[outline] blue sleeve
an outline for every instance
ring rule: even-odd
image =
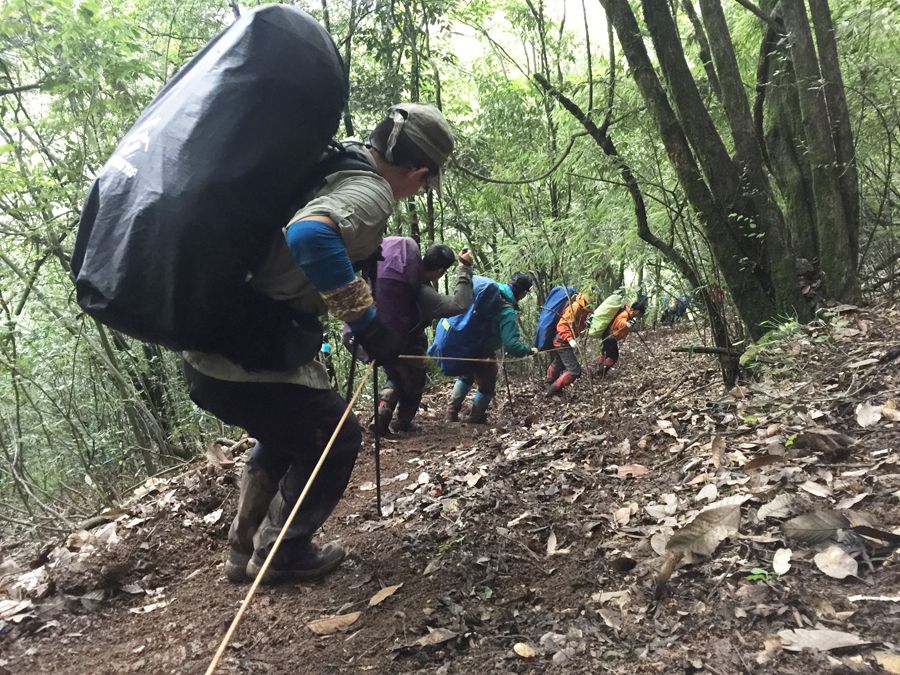
[[[310,282],[321,292],[330,292],[352,283],[356,278],[346,247],[338,232],[323,222],[311,220],[303,220],[290,224],[285,235],[288,246],[296,263],[302,270]],[[364,328],[375,318],[375,307],[371,306],[360,317],[349,323],[351,329],[358,331]]]
[[[354,281],[356,277],[344,243],[337,231],[321,221],[304,220],[293,223],[289,226],[285,235],[287,243],[295,261],[312,284],[321,292],[333,291]]]

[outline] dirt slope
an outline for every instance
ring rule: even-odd
[[[711,356],[672,355],[669,348],[692,340],[685,330],[645,333],[647,347],[633,337],[624,346],[622,366],[612,379],[580,379],[567,401],[545,401],[534,378],[513,380],[514,406],[503,400],[491,428],[441,422],[447,384],[428,395],[419,433],[386,441],[382,458],[386,517],[376,516],[371,452],[363,452],[345,497],[322,536],[341,539],[352,553],[341,569],[321,584],[264,589],[256,596],[219,672],[624,672],[900,672],[900,558],[895,548],[900,519],[900,397],[898,312],[889,308],[879,317],[850,310],[772,343],[761,356],[760,378],[729,393],[722,390]],[[158,485],[112,524],[73,537],[33,571],[15,571],[7,560],[0,586],[7,600],[0,604],[0,666],[13,673],[203,672],[248,587],[228,584],[220,567],[236,497],[237,467],[200,461],[186,472]],[[346,630],[319,637],[307,626],[313,619],[361,612]],[[811,513],[821,521],[811,542],[808,526],[782,531],[789,518]],[[791,651],[799,639],[813,639],[825,650],[854,637],[858,644],[831,651]],[[403,584],[374,607],[368,605],[380,588]],[[657,576],[667,560],[675,570],[666,583]]]

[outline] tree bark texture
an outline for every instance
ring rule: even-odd
[[[790,51],[794,65],[801,114],[806,135],[808,155],[811,166],[812,188],[816,206],[816,217],[821,268],[826,275],[825,284],[826,294],[838,300],[853,302],[859,299],[859,287],[857,275],[857,264],[853,243],[855,235],[851,237],[838,177],[838,161],[820,65],[817,59],[805,7],[802,0],[782,0],[785,25],[789,32]]]
[[[796,314],[803,322],[813,317],[798,287],[794,253],[791,249],[784,217],[777,203],[765,169],[761,143],[755,132],[750,106],[742,80],[729,29],[719,0],[700,0],[702,16],[709,37],[716,69],[720,75],[723,102],[734,144],[736,161],[758,218],[759,236],[766,238],[763,242],[770,266],[778,311],[783,314]]]

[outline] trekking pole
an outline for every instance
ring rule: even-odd
[[[375,468],[376,490],[377,510],[379,518],[383,517],[382,512],[381,480],[380,463],[380,457],[381,433],[379,421],[379,401],[378,378],[378,368],[376,363],[373,369],[373,389],[374,411],[373,423],[374,431],[374,454]]]
[[[370,363],[368,370],[356,389],[337,425],[322,453],[307,482],[280,531],[259,572],[254,580],[237,613],[230,625],[211,662],[206,671],[206,675],[212,675],[216,668],[258,588],[279,548],[284,538],[327,458],[335,441],[368,379],[374,364]]]
[[[347,381],[345,400],[349,400],[352,390],[354,379],[356,365],[358,356],[357,354],[358,346],[354,337],[352,352],[351,365],[350,363],[348,382]]]

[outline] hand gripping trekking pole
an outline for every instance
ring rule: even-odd
[[[212,675],[216,668],[258,588],[282,542],[321,469],[328,457],[333,445],[371,373],[374,364],[370,363],[367,371],[355,391],[320,457],[300,495],[294,505],[265,560],[226,633],[206,671],[206,675]]]

